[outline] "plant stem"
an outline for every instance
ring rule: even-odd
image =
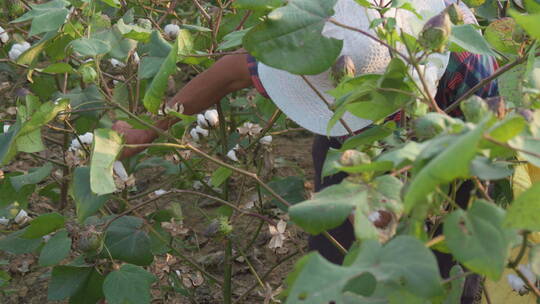
[[[528,236],[530,233],[530,231],[524,231],[522,234],[523,240],[522,238],[522,242],[519,253],[518,254],[515,259],[508,264],[509,269],[510,268],[514,268],[517,267],[524,256],[527,248],[528,240]]]
[[[226,243],[225,253],[224,260],[224,278],[223,291],[222,289],[223,295],[223,304],[231,304],[232,302],[231,295],[232,297],[232,242],[230,238],[227,238]]]
[[[499,141],[486,134],[482,137],[487,140],[497,145],[511,149],[522,153],[530,155],[535,157],[540,158],[540,154],[538,153],[533,152],[529,151],[514,147],[506,143],[502,142]]]

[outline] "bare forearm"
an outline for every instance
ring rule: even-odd
[[[172,107],[179,103],[183,105],[183,114],[190,115],[199,113],[217,103],[228,94],[241,89],[246,88],[252,85],[251,78],[248,68],[246,54],[241,52],[240,54],[228,55],[220,59],[209,69],[198,75],[183,87],[168,103]],[[175,123],[179,121],[178,119],[167,118],[157,122],[155,126],[165,131]],[[154,133],[155,138],[158,135]]]

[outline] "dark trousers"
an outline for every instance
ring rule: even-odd
[[[321,179],[322,171],[327,152],[331,148],[338,149],[342,146],[337,139],[318,135],[315,135],[312,147],[312,155],[315,174],[314,183],[315,192],[317,192],[329,186],[340,183],[347,175],[343,172]],[[310,236],[308,242],[309,250],[317,251],[328,260],[336,264],[342,264],[344,257],[334,245],[323,235],[320,234],[315,236]],[[328,231],[338,242],[348,249],[354,243],[355,238],[353,226],[349,220],[345,220],[343,224],[338,227]],[[470,275],[467,279],[461,301],[462,304],[466,304],[475,303],[475,297],[478,297],[480,284],[480,277],[476,275]],[[450,270],[456,263],[450,254],[445,254],[437,251],[433,251],[437,259],[442,278],[448,278]],[[466,208],[473,186],[471,182],[467,181],[458,189],[456,197],[456,203],[461,207]],[[440,226],[435,235],[441,235],[442,229]]]

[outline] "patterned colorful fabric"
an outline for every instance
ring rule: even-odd
[[[436,100],[439,106],[444,109],[466,92],[475,86],[483,79],[491,75],[498,67],[496,60],[490,56],[481,55],[464,52],[456,53],[451,53],[449,62],[445,72],[439,82]],[[496,81],[492,81],[482,88],[479,89],[475,94],[483,98],[492,97],[498,95],[498,86]],[[460,116],[461,112],[458,110],[451,113],[455,116]]]
[[[270,98],[267,93],[263,86],[259,76],[258,73],[258,63],[256,59],[252,56],[248,54],[247,58],[249,71],[254,86],[259,93],[266,98]]]

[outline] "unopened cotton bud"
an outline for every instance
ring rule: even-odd
[[[30,219],[27,212],[23,209],[21,209],[17,215],[14,220],[15,222],[16,223],[20,225],[24,224],[30,220]]]
[[[204,115],[202,114],[197,114],[197,124],[200,126],[205,128],[209,126],[208,125],[207,120],[206,120]]]
[[[348,150],[344,151],[339,160],[339,163],[343,166],[353,166],[361,164],[370,163],[371,161],[369,156],[365,153],[355,150],[350,149]]]
[[[205,129],[200,126],[198,126],[195,128],[196,132],[205,137],[207,137],[209,135],[209,131]]]
[[[205,112],[204,116],[210,125],[213,127],[217,126],[219,123],[219,118],[218,111],[216,110],[209,110]]]
[[[6,124],[3,126],[3,133],[9,132],[8,131],[10,127],[10,125]]]
[[[236,155],[236,153],[234,149],[231,149],[227,154],[226,156],[230,159],[236,162],[238,162],[239,161]]]
[[[195,128],[190,131],[190,135],[194,141],[199,141],[199,135],[196,129]]]
[[[0,41],[3,43],[7,43],[7,42],[9,39],[9,34],[3,29],[5,28],[0,27]]]
[[[124,63],[114,58],[111,58],[110,61],[111,65],[115,68],[120,67],[118,68],[122,68],[126,66]]]
[[[167,24],[164,28],[165,33],[170,37],[172,38],[176,38],[180,30],[180,28],[178,25],[174,24]]]
[[[126,182],[129,178],[129,177],[125,168],[122,162],[120,161],[115,161],[113,165],[113,169],[115,174],[124,182]]]
[[[418,40],[421,45],[428,49],[437,52],[443,52],[449,38],[451,33],[451,28],[452,24],[449,16],[447,12],[443,10],[443,12],[431,18],[424,26],[421,32]]]
[[[157,196],[161,196],[167,193],[167,191],[163,189],[159,189],[159,190],[154,191],[154,194]]]
[[[268,135],[263,137],[259,140],[259,144],[260,143],[264,145],[270,145],[272,141],[272,136],[270,135]]]
[[[356,72],[356,68],[351,56],[341,55],[334,64],[331,69],[330,75],[334,85],[336,86],[345,79],[354,77]]]
[[[527,290],[526,285],[521,278],[514,274],[509,274],[507,277],[508,282],[510,286],[511,286],[513,290],[521,294],[523,294],[527,293]]]

